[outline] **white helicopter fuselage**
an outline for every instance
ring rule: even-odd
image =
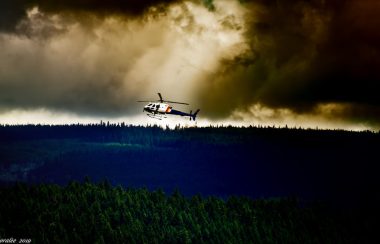
[[[162,114],[170,113],[172,109],[172,108],[169,104],[157,102],[154,102],[150,103],[145,106],[144,107],[144,111],[149,112],[155,114],[157,113]]]
[[[148,104],[144,106],[143,110],[145,113],[146,111],[148,116],[154,118],[159,119],[166,118],[165,114],[184,116],[188,116],[190,119],[195,121],[197,115],[200,110],[198,109],[193,114],[191,110],[190,113],[188,113],[174,109],[167,103],[173,103],[177,104],[190,105],[187,103],[163,100],[161,95],[159,92],[158,95],[160,99],[155,102],[149,101],[136,101],[139,102],[149,102]]]

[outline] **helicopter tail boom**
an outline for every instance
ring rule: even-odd
[[[184,116],[189,116],[190,118],[190,120],[194,120],[195,122],[196,118],[196,117],[199,111],[200,111],[199,109],[194,113],[193,114],[191,110],[190,113],[187,113],[180,111],[172,109],[171,110],[169,113],[170,114]]]

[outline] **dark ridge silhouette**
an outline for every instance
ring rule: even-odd
[[[184,128],[179,125],[172,129],[155,126],[134,126],[101,122],[97,124],[0,126],[0,238],[30,238],[33,243],[148,243],[200,243],[204,242],[231,243],[377,243],[376,223],[379,218],[379,185],[378,148],[380,144],[380,133],[368,131],[355,132],[339,130],[317,130],[294,128],[217,126]],[[89,177],[100,183],[92,184]],[[86,176],[84,183],[77,183]],[[173,192],[170,196],[163,192]]]
[[[54,138],[68,138],[93,139],[102,135],[111,132],[114,136],[116,133],[131,136],[136,136],[136,133],[141,136],[149,135],[154,131],[176,131],[174,132],[182,131],[182,134],[187,134],[184,132],[195,133],[207,133],[214,132],[218,134],[227,132],[229,134],[235,134],[254,133],[264,135],[278,134],[281,136],[288,133],[294,134],[313,135],[328,135],[335,136],[361,134],[380,134],[380,131],[376,132],[368,130],[362,131],[350,131],[339,129],[316,129],[296,127],[290,128],[286,127],[266,126],[256,125],[258,126],[238,127],[229,125],[227,126],[222,125],[203,127],[184,127],[180,125],[176,125],[174,129],[170,129],[168,125],[164,128],[157,125],[136,126],[124,123],[113,123],[101,121],[99,124],[78,124],[50,125],[33,124],[21,125],[14,125],[0,124],[0,141],[13,140],[41,139]],[[110,140],[112,136],[108,136]],[[163,134],[159,136],[164,136]]]
[[[254,198],[285,196],[293,195],[308,199],[328,200],[341,205],[357,205],[376,202],[379,198],[379,183],[378,148],[380,144],[380,133],[368,131],[357,132],[338,130],[318,130],[293,128],[212,126],[184,128],[179,126],[172,129],[155,126],[131,126],[124,123],[115,124],[101,122],[100,124],[44,125],[0,125],[0,181],[5,184],[21,181],[28,183],[53,183],[64,185],[73,180],[79,180],[88,175],[97,180],[107,177],[114,186],[120,184],[126,187],[146,187],[150,189],[162,188],[169,192],[178,187],[186,196],[200,193],[204,195],[215,195],[225,198],[231,195],[242,195]]]

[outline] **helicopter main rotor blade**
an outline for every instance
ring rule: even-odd
[[[165,99],[165,102],[178,104],[189,105],[188,103],[179,102],[171,101],[166,101]]]
[[[164,102],[166,101],[154,100],[146,100],[144,101],[135,101],[138,102],[151,102],[149,103],[158,102]]]
[[[162,93],[158,93],[159,99],[160,97],[160,101],[162,104],[163,100],[161,94]]]
[[[158,102],[163,103],[165,102],[178,104],[189,105],[188,103],[187,103],[172,101],[163,100],[161,93],[157,93],[160,99],[161,100],[155,100],[151,101],[153,100],[147,101],[136,101],[139,102]]]

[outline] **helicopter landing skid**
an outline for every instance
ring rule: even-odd
[[[150,118],[159,119],[157,120],[162,120],[162,118],[168,118],[166,116],[154,114],[147,114],[147,116],[149,116]]]

